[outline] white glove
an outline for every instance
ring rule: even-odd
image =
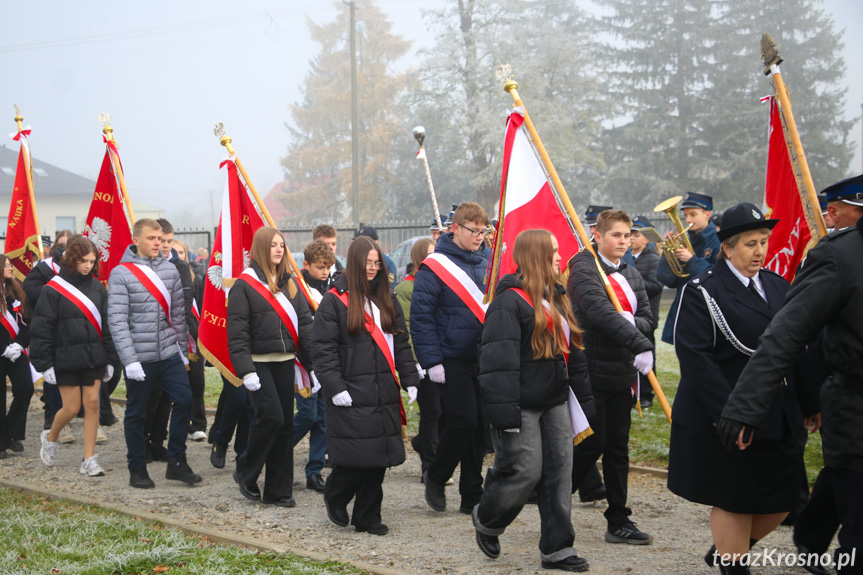
[[[504,432],[511,433],[520,433],[520,428],[513,428],[511,429],[507,429],[503,430]]]
[[[51,367],[42,374],[45,381],[50,384],[55,385],[57,384],[56,376],[55,371],[53,367]]]
[[[652,369],[653,359],[651,351],[647,351],[638,354],[634,359],[633,364],[639,372],[643,375],[647,375]]]
[[[250,391],[255,391],[259,390],[261,386],[259,376],[254,372],[248,374],[243,377],[243,383],[246,388]]]
[[[352,399],[348,391],[346,390],[339,393],[332,397],[332,401],[335,406],[342,407],[350,407],[352,404]]]
[[[125,369],[126,378],[132,380],[139,381],[143,381],[146,379],[146,375],[140,362],[135,362],[128,365]]]
[[[310,374],[312,382],[311,394],[317,394],[321,389],[321,385],[313,370]]]
[[[8,358],[10,362],[15,362],[19,358],[23,351],[23,349],[21,345],[17,343],[12,343],[3,351],[2,357]]]
[[[627,311],[621,311],[621,316],[625,318],[628,321],[634,326],[636,325],[635,319],[632,313],[631,313]]]
[[[416,363],[416,367],[418,374],[420,378],[421,379],[425,378],[426,374],[426,370],[422,369],[421,365],[418,363]]]
[[[407,392],[409,397],[409,401],[408,405],[412,404],[416,401],[418,393],[418,388],[415,386],[410,386],[407,388]]]
[[[189,365],[189,361],[187,357],[184,353],[180,353],[181,359],[184,365],[184,366],[188,367]]]
[[[113,376],[114,372],[114,368],[112,364],[107,364],[104,371],[102,381],[106,381],[110,380]]]
[[[438,364],[430,368],[428,372],[429,377],[433,382],[442,384],[445,383],[445,372],[444,368],[442,364]]]

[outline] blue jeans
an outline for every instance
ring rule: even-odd
[[[186,369],[178,354],[170,358],[159,362],[141,363],[145,374],[145,381],[130,380],[126,374],[127,402],[124,429],[127,446],[127,454],[128,468],[130,472],[146,467],[146,439],[145,432],[147,400],[154,385],[157,381],[173,404],[169,430],[167,452],[168,458],[184,456],[186,447],[186,440],[190,424],[192,396]]]
[[[309,432],[309,460],[305,468],[305,473],[307,478],[314,474],[320,474],[325,464],[326,444],[325,421],[325,401],[321,391],[307,398],[303,398],[299,393],[295,393],[297,412],[294,417],[293,428],[293,446],[296,447],[297,443]]]

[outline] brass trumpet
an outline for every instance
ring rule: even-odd
[[[662,249],[670,268],[675,276],[682,278],[689,277],[690,274],[683,271],[683,265],[678,259],[675,254],[676,249],[683,247],[693,253],[695,253],[687,233],[691,226],[684,226],[679,214],[677,205],[682,200],[682,196],[675,196],[658,204],[654,209],[655,212],[666,212],[671,220],[678,233],[669,237],[659,244]]]

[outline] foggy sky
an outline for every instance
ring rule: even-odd
[[[174,221],[175,226],[212,225],[211,192],[218,203],[223,184],[218,167],[226,152],[212,132],[215,122],[223,122],[237,152],[262,196],[284,177],[278,160],[285,154],[290,138],[284,123],[290,120],[289,106],[301,99],[300,87],[319,46],[309,39],[306,17],[320,23],[332,20],[337,10],[332,3],[308,0],[249,0],[239,3],[217,0],[174,2],[157,0],[141,3],[83,1],[75,2],[19,2],[0,0],[0,78],[0,135],[15,130],[13,104],[20,106],[25,123],[34,127],[30,140],[34,157],[95,180],[105,151],[97,118],[101,112],[110,112],[132,200],[166,209],[167,215],[175,218],[195,207],[197,221]],[[394,24],[394,31],[414,41],[412,53],[399,64],[404,67],[416,66],[415,51],[434,41],[422,22],[419,6],[436,7],[441,0],[379,0],[378,5]],[[844,33],[848,116],[860,116],[863,99],[863,79],[858,58],[863,52],[863,35]],[[826,0],[824,5],[839,29],[863,22],[863,3],[858,0]],[[858,121],[850,133],[857,148],[849,173],[861,173],[861,125]],[[793,62],[782,67],[786,82],[794,86]],[[1,143],[16,150],[17,143],[4,139]],[[500,105],[509,105],[503,94]],[[830,182],[816,182],[818,188]]]

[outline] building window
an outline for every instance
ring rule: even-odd
[[[0,170],[7,175],[11,176],[15,176],[15,172],[11,167],[3,166],[1,168],[0,166]]]
[[[1,234],[5,237],[6,232],[8,225],[8,217],[4,216],[0,218],[0,234]]]
[[[77,232],[75,225],[76,219],[74,216],[57,216],[55,221],[56,231],[59,231],[67,229]]]
[[[33,170],[36,175],[45,177],[49,175],[48,174],[43,168],[34,168]]]

